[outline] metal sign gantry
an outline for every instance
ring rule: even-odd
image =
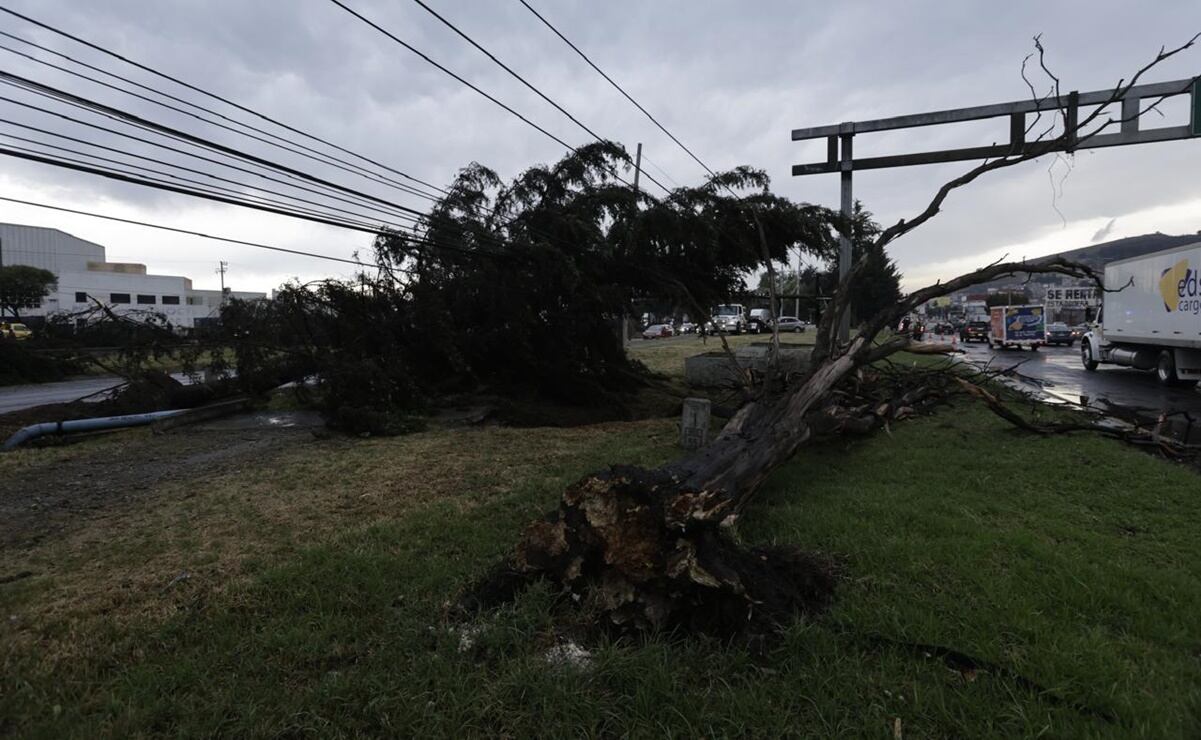
[[[954,109],[792,130],[792,141],[827,138],[827,159],[822,162],[793,165],[791,174],[798,176],[839,172],[841,179],[841,214],[849,220],[853,215],[853,171],[892,168],[914,165],[985,159],[1026,154],[1046,149],[1045,153],[1077,150],[1080,108],[1121,104],[1120,129],[1111,133],[1087,134],[1082,146],[1086,149],[1177,140],[1201,135],[1201,78],[1195,78],[1133,86],[1123,92],[1113,89],[1083,93],[1075,92],[1013,102]],[[1009,117],[1009,142],[1001,144],[855,159],[853,155],[853,139],[858,134],[982,120],[1000,117]],[[1145,129],[1141,127],[1141,100],[1166,98],[1191,93],[1190,124]],[[1027,116],[1048,111],[1062,112],[1065,131],[1069,134],[1062,143],[1047,148],[1048,141],[1027,141]],[[850,236],[843,233],[840,238],[839,275],[842,280],[850,270],[852,255]],[[838,334],[844,342],[849,336],[849,315],[844,315]]]

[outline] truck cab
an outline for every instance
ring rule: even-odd
[[[738,334],[742,334],[748,328],[748,317],[745,307],[740,304],[723,304],[715,307],[712,313],[712,323],[715,331]]]

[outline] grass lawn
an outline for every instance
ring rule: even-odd
[[[441,615],[447,599],[509,548],[524,524],[553,505],[566,483],[610,461],[655,464],[677,454],[672,420],[604,424],[572,429],[472,429],[368,440],[323,439],[269,461],[198,480],[168,482],[136,508],[105,513],[26,550],[0,552],[0,578],[27,569],[37,575],[1,584],[0,735],[47,738],[145,735],[304,736],[774,736],[927,737],[1035,736],[1196,737],[1201,734],[1201,487],[1196,474],[1105,440],[1086,437],[1038,439],[1017,434],[982,408],[965,403],[868,438],[809,448],[772,477],[739,529],[747,541],[791,543],[836,555],[847,571],[831,612],[793,625],[763,654],[709,640],[674,636],[594,645],[587,669],[547,664],[544,653],[556,641],[553,596],[540,589],[473,626],[480,630],[469,649]],[[114,454],[137,454],[138,435],[0,457],[0,496],[6,471],[59,463],[93,445],[111,445]],[[1002,669],[960,670],[910,644],[956,649]]]
[[[722,340],[716,336],[703,337],[696,335],[683,335],[669,339],[633,340],[631,344],[631,355],[645,364],[649,369],[662,374],[682,376],[684,358],[706,352],[723,352]],[[753,335],[726,335],[727,344],[732,350],[754,343],[771,342],[770,334]],[[815,331],[811,328],[806,332],[781,334],[781,344],[805,344],[810,345],[814,344]]]

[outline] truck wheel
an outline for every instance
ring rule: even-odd
[[[1165,349],[1160,352],[1156,367],[1156,375],[1160,384],[1167,386],[1177,386],[1182,384],[1182,383],[1176,372],[1174,354],[1173,350]]]
[[[1092,372],[1096,371],[1099,363],[1093,356],[1091,345],[1089,341],[1083,341],[1081,345],[1081,358],[1083,366],[1086,371]]]

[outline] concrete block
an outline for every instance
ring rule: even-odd
[[[685,449],[697,449],[707,444],[709,437],[711,410],[711,403],[709,399],[701,398],[686,398],[683,403],[683,408],[680,429],[680,446]]]
[[[724,352],[716,351],[685,358],[685,383],[694,387],[735,387],[741,382],[739,375],[731,365],[729,357]],[[734,350],[735,360],[741,369],[750,369],[761,378],[768,370],[771,348],[770,342],[753,344]],[[780,345],[780,368],[786,374],[807,372],[811,365],[812,346]]]

